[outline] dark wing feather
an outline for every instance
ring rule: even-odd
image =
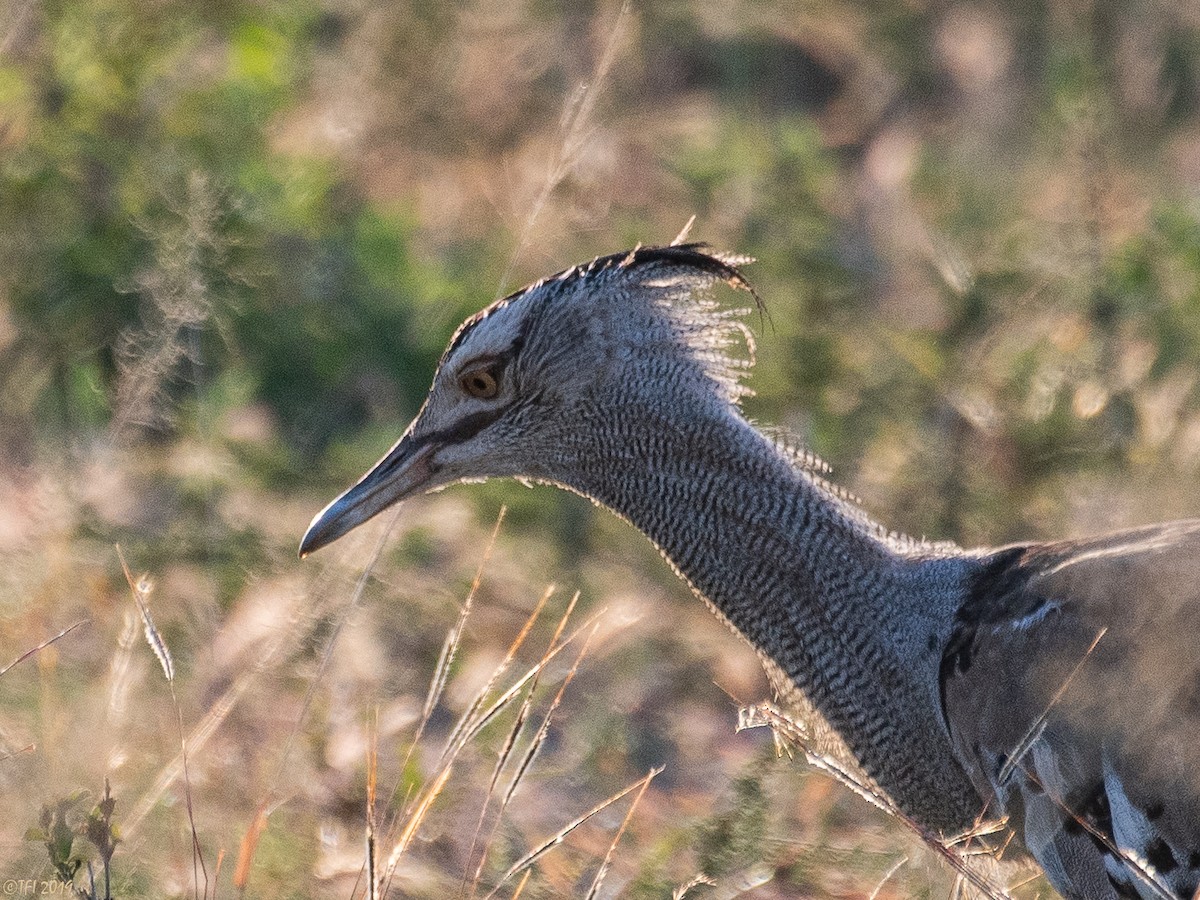
[[[1112,847],[1145,861],[1170,895],[1192,898],[1200,878],[1200,521],[1187,521],[1122,532],[1097,539],[1008,547],[982,557],[943,657],[942,682],[944,710],[955,749],[982,795],[995,798],[989,815],[1007,814],[1029,851],[1037,858],[1058,890],[1070,898],[1159,897]]]

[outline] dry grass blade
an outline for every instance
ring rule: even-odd
[[[500,755],[489,786],[489,800],[498,782],[501,772],[508,760],[520,730],[527,718],[532,704],[532,698],[539,682],[542,669],[539,669],[530,682],[526,698],[522,705],[503,751]],[[572,614],[580,595],[576,591],[559,622],[541,662],[544,664],[551,653],[558,647],[560,638]],[[594,630],[568,673],[552,705],[549,717],[557,706],[566,686],[573,677],[594,634]],[[543,721],[543,726],[547,726],[547,722]],[[524,768],[529,764],[526,760]],[[507,796],[511,797],[511,790]]]
[[[122,721],[129,706],[129,695],[134,683],[133,652],[138,632],[139,617],[131,611],[126,611],[124,626],[118,638],[117,647],[109,666],[108,717],[110,724],[117,725]]]
[[[266,827],[269,814],[266,805],[260,805],[253,820],[240,843],[238,859],[233,878],[233,885],[240,891],[246,891],[252,861],[262,834]]]
[[[697,218],[695,214],[692,214],[681,230],[670,243],[672,247],[684,244],[687,240]]]
[[[531,681],[526,691],[525,696],[514,720],[513,724],[506,736],[505,741],[497,755],[497,760],[490,777],[485,805],[481,812],[480,827],[503,771],[511,757],[526,722],[528,721],[537,687],[536,679]]]
[[[405,757],[402,771],[406,769],[424,733],[431,715],[444,691],[450,667],[458,649],[464,629],[506,513],[506,506],[501,508],[457,621],[448,634],[433,675],[418,726]],[[398,862],[444,786],[459,752],[470,740],[469,736],[458,742],[452,736],[444,749],[440,762],[441,768],[432,785],[422,792],[410,808],[406,801],[407,819],[399,837],[395,843],[382,877],[383,895],[388,892]],[[552,591],[550,587],[511,649],[510,656],[515,654]],[[498,672],[489,681],[487,686],[472,699],[468,713],[479,708],[491,686],[499,676]],[[456,734],[466,727],[468,716],[464,715],[454,729]],[[501,664],[501,670],[507,666],[506,662]]]
[[[194,753],[199,751],[234,708],[254,680],[256,673],[252,671],[240,676],[210,708],[208,712],[187,737],[186,745]],[[165,767],[149,790],[142,796],[132,810],[122,829],[127,840],[133,835],[168,788],[177,780],[185,768],[182,751]]]
[[[508,732],[493,769],[485,799],[480,811],[467,856],[468,868],[464,873],[463,892],[467,897],[474,897],[483,871],[494,836],[504,810],[503,805],[497,814],[487,841],[471,876],[470,871],[470,860],[474,859],[480,835],[482,833],[501,773],[507,764],[531,711],[537,683],[531,682],[511,727]],[[468,891],[468,877],[470,882]]]
[[[1051,712],[1061,699],[1078,673],[1094,651],[1097,645],[1107,632],[1107,628],[1102,628],[1091,643],[1086,651],[1060,686],[1043,712],[1031,726],[1021,741],[1013,751],[998,775],[998,783],[1005,784],[1018,764],[1022,761],[1044,731]]]
[[[703,900],[732,900],[773,881],[775,876],[774,867],[761,862],[746,870],[733,873],[709,882],[710,890],[705,892]]]
[[[594,900],[601,887],[611,865],[616,849],[652,779],[650,776],[649,778],[644,779],[612,841],[587,893],[586,900]]]
[[[500,529],[506,514],[506,507],[502,506],[499,511],[496,522],[482,555],[470,588],[461,608],[458,619],[447,635],[427,693],[420,720],[405,760],[405,766],[420,741],[430,718],[442,695],[468,619],[472,610],[475,597],[481,584],[484,570],[491,557]]]
[[[399,861],[426,817],[430,808],[445,786],[453,769],[453,765],[446,765],[440,772],[437,777],[422,793],[414,810],[409,817],[401,834],[390,855],[383,874],[383,881],[385,885],[385,892],[390,884]]]
[[[519,882],[512,896],[511,900],[518,900],[533,873],[530,871],[526,871]]]
[[[174,671],[173,662],[169,649],[157,629],[150,614],[146,600],[152,590],[152,586],[147,577],[143,576],[135,581],[120,545],[115,545],[122,569],[132,592],[138,611],[142,619],[147,642],[158,659],[168,682],[174,682]]]
[[[37,744],[32,743],[5,754],[0,754],[0,763],[21,754],[35,751],[37,748]]]
[[[579,636],[590,628],[594,628],[598,619],[606,612],[602,609],[577,629],[564,641],[547,652],[542,659],[523,674],[520,679],[503,692],[493,703],[462,731],[452,750],[451,757],[456,756],[466,744],[470,743],[502,710],[506,708],[521,691],[544,670],[549,663],[563,650],[574,642]]]
[[[554,586],[550,585],[545,591],[516,637],[511,643],[504,657],[482,689],[478,691],[452,731],[443,753],[444,759],[471,724],[495,686],[507,671],[524,643],[554,590]]]
[[[564,841],[569,834],[614,803],[642,787],[663,771],[661,767],[651,770],[647,775],[614,794],[571,822],[518,861],[503,875],[497,884],[487,896],[486,900],[496,896],[502,886],[512,878],[526,871],[543,856]]]
[[[214,883],[212,899],[217,900],[217,892],[219,887],[221,874],[224,860],[226,856],[226,849],[221,847],[218,851],[216,863],[214,870],[213,883]]]
[[[904,856],[895,863],[884,875],[868,897],[868,900],[876,900],[881,890],[908,861],[908,857]]]
[[[566,688],[577,672],[597,629],[598,613],[564,639],[563,635],[580,596],[575,594],[560,620],[543,656],[489,704],[487,702],[524,645],[553,593],[552,585],[543,594],[485,684],[472,698],[466,711],[452,729],[440,759],[437,773],[407,806],[400,833],[394,844],[380,880],[386,895],[399,863],[447,782],[460,753],[505,709],[524,691],[526,695],[498,756],[467,859],[474,859],[476,844],[502,772],[511,760],[530,710],[541,673],[562,650],[574,643],[581,634],[589,632],[578,655],[559,688],[530,746],[522,756],[518,769],[496,815],[497,825],[507,803],[545,738],[554,714],[560,704]],[[445,670],[461,638],[462,626],[481,582],[483,569],[491,549],[490,543],[457,623],[450,633],[434,676],[429,700],[406,759],[411,758],[445,683]],[[469,892],[474,895],[488,851],[484,848]],[[492,537],[494,543],[500,525],[498,521]]]
[[[353,610],[357,608],[371,573],[378,561],[402,510],[398,508],[388,521],[379,538],[367,563],[357,581],[349,602],[344,605],[326,642],[317,671],[308,685],[300,710],[290,730],[274,774],[269,784],[267,796],[272,798],[276,793],[276,788],[284,776],[297,735],[310,710],[318,688],[332,659],[333,651],[340,635]]]
[[[119,545],[115,545],[122,569],[131,589],[138,611],[143,621],[146,640],[158,659],[168,683],[177,726],[180,748],[179,757],[183,773],[185,802],[192,839],[194,893],[199,898],[201,877],[204,885],[203,896],[208,897],[209,879],[196,827],[188,766],[188,741],[184,729],[182,713],[176,693],[173,662],[169,649],[157,629],[150,614],[146,600],[152,588],[147,576],[134,580],[126,559]]]
[[[797,746],[802,750],[809,764],[831,776],[865,800],[888,814],[901,815],[892,802],[870,785],[864,783],[837,760],[812,750],[809,745],[807,728],[771,703],[762,703],[751,707],[743,707],[739,712],[738,731],[750,728],[767,726],[772,728],[778,741],[782,737],[784,746]]]
[[[1050,700],[1046,708],[1030,727],[1018,745],[1013,750],[998,776],[999,783],[1006,783],[1018,766],[1024,775],[1036,784],[1040,781],[1024,764],[1024,759],[1044,732],[1051,712],[1058,705],[1073,681],[1107,632],[1107,628],[1102,628]],[[1092,823],[1068,807],[1062,799],[1047,792],[1053,801],[1081,827],[1113,853],[1121,858],[1154,895],[1164,900],[1172,900],[1174,894],[1161,884],[1147,860],[1142,859],[1127,849],[1116,846],[1110,838],[1096,829]]]
[[[1008,891],[995,885],[986,877],[972,868],[963,852],[955,848],[955,844],[970,840],[1003,827],[1003,823],[984,823],[981,827],[951,841],[945,841],[938,835],[921,826],[904,813],[874,786],[864,782],[835,759],[810,749],[805,727],[772,704],[768,702],[739,710],[738,729],[767,726],[771,727],[777,736],[799,747],[810,765],[830,775],[916,834],[977,890],[990,900],[1013,900]]]
[[[556,189],[573,171],[582,157],[588,141],[588,124],[594,109],[598,93],[605,81],[615,59],[619,41],[631,11],[631,0],[624,0],[614,23],[604,50],[589,81],[578,85],[565,102],[560,119],[558,147],[541,188],[524,222],[514,250],[499,283],[497,298],[503,295],[519,258],[529,244],[535,223]]]
[[[593,625],[592,630],[560,686],[533,738],[519,760],[509,786],[502,799],[494,821],[492,830],[482,852],[472,880],[470,896],[475,895],[500,821],[517,789],[547,737],[553,716],[559,706],[567,688],[575,676],[585,656],[598,625]],[[532,677],[526,697],[510,735],[511,739],[498,759],[489,788],[485,808],[490,804],[502,770],[509,759],[516,740],[516,736],[527,717],[542,668]],[[579,597],[577,591],[562,617],[539,666],[541,667],[559,646],[559,641]]]
[[[467,599],[462,601],[462,609],[458,615],[458,620],[448,634],[430,684],[430,691],[425,698],[425,706],[421,710],[421,723],[417,730],[413,745],[418,741],[446,686],[446,678],[450,678],[450,667],[455,658],[462,635],[475,602],[475,594],[479,594],[479,586],[484,580],[484,570],[491,559],[505,516],[508,512],[508,506],[500,506],[491,535],[487,542],[467,594]]]
[[[517,742],[530,713],[538,681],[536,676],[530,683],[520,706],[499,753],[492,773],[467,856],[468,861],[474,858],[476,847],[495,793],[495,788]],[[554,589],[552,584],[545,591],[514,645],[524,641],[525,636],[541,613]],[[576,593],[551,640],[551,648],[555,645],[574,607],[579,595]],[[487,856],[486,851],[481,856],[472,882],[471,895],[480,877]],[[464,872],[464,890],[466,885]]]
[[[420,794],[414,810],[410,815],[389,859],[389,863],[384,875],[385,885],[389,885],[399,859],[427,814],[430,807],[442,789],[461,751],[530,683],[561,650],[570,645],[590,625],[594,629],[596,620],[602,611],[570,635],[565,641],[549,650],[540,661],[524,673],[521,678],[461,732],[460,737],[442,758],[441,769],[432,786]],[[471,705],[478,709],[480,705],[473,701]]]
[[[90,623],[91,619],[84,619],[73,624],[35,646],[22,653],[0,671],[0,678],[15,666],[56,642],[82,625]]]
[[[560,704],[566,689],[575,676],[587,652],[598,627],[598,622],[591,629],[572,666],[565,676],[534,737],[521,760],[515,772],[503,799],[502,809],[507,807],[548,735],[552,719]]]
[[[366,834],[366,872],[369,900],[376,900],[379,895],[379,882],[377,876],[376,795],[378,759],[378,708],[376,708],[374,718],[370,729],[367,754],[367,811]]]
[[[1066,805],[1064,801],[1045,788],[1034,773],[1022,766],[1022,773],[1046,793],[1062,811],[1072,818],[1077,824],[1111,853],[1121,858],[1152,893],[1161,900],[1177,900],[1176,895],[1162,884],[1157,878],[1149,861],[1124,848],[1118,847],[1109,836],[1100,831],[1084,816],[1080,815]]]
[[[702,873],[697,873],[687,882],[675,889],[672,894],[672,900],[682,900],[693,888],[701,886],[713,886],[715,883],[712,878]]]

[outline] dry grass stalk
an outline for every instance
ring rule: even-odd
[[[188,744],[184,729],[182,713],[175,687],[175,673],[172,659],[168,646],[157,629],[150,614],[147,601],[153,587],[147,575],[143,575],[135,581],[124,555],[119,545],[114,546],[143,623],[146,640],[160,663],[169,686],[180,744],[180,757],[182,765],[185,801],[191,835],[193,858],[193,896],[200,897],[200,885],[203,880],[203,897],[209,898],[209,879],[195,823],[194,810],[188,767]]]
[[[715,885],[715,881],[711,878],[703,873],[697,873],[687,882],[681,885],[674,890],[672,894],[672,900],[682,900],[693,888],[701,886],[706,886],[710,887]]]
[[[251,671],[242,674],[213,704],[207,713],[188,735],[185,744],[194,753],[199,752],[215,732],[217,728],[228,716],[254,680],[257,672]],[[181,752],[164,767],[153,784],[134,806],[130,815],[124,824],[123,829],[127,839],[135,832],[163,795],[184,771],[184,760]]]
[[[240,843],[238,860],[233,879],[233,884],[240,892],[244,892],[247,886],[252,863],[259,841],[268,821],[269,811],[265,805],[260,805],[253,820]]]
[[[518,740],[531,711],[539,680],[536,676],[529,684],[521,705],[507,734],[490,777],[487,794],[487,801],[490,802],[501,774]],[[487,808],[486,802],[484,809],[481,813],[480,826]],[[543,603],[550,593],[551,587],[543,596]],[[563,621],[570,615],[571,607],[569,607]],[[555,643],[552,639],[551,646]],[[540,612],[540,604],[537,611]]]
[[[571,175],[583,157],[590,137],[590,123],[598,94],[605,82],[616,56],[618,45],[631,10],[631,0],[623,0],[604,50],[598,60],[591,79],[578,85],[565,102],[560,118],[557,151],[549,166],[545,180],[526,217],[507,267],[500,280],[496,297],[503,296],[519,257],[529,245],[535,223],[558,186]]]
[[[130,587],[137,609],[143,623],[146,641],[159,661],[168,682],[174,684],[174,669],[172,657],[166,644],[157,629],[150,614],[147,601],[154,587],[145,574],[135,581],[120,545],[114,545],[124,574]]]
[[[433,782],[420,794],[415,808],[408,817],[403,830],[390,855],[383,873],[384,890],[385,894],[389,888],[399,861],[426,817],[433,803],[441,793],[453,769],[453,765],[445,765]]]
[[[343,606],[323,650],[317,672],[309,683],[299,712],[289,731],[280,759],[267,791],[267,798],[259,806],[259,813],[255,820],[256,833],[251,848],[251,857],[262,829],[266,827],[267,820],[279,801],[277,788],[284,776],[293,746],[315,698],[316,692],[330,663],[337,640],[350,615],[358,605],[370,576],[394,527],[401,511],[397,510],[392,516],[380,535],[372,554],[357,581],[349,602]],[[260,657],[254,669],[242,675],[213,707],[203,723],[205,727],[203,736],[206,740],[228,714],[257,674],[266,668],[280,644],[276,643]],[[152,793],[156,795],[166,788],[161,776]],[[150,810],[148,804],[142,814]]]
[[[467,856],[468,860],[472,859],[489,810],[498,780],[518,740],[530,712],[537,685],[537,677],[531,682],[497,757]],[[515,649],[523,641],[543,610],[546,603],[553,594],[554,586],[550,584],[544,592],[534,610],[528,618],[519,635],[510,647],[509,657],[515,654]],[[574,598],[550,642],[552,648],[574,607]],[[472,895],[481,874],[487,854],[486,848],[481,855],[471,888]],[[505,665],[511,660],[506,656]],[[464,873],[464,890],[466,884]]]
[[[1015,769],[1044,732],[1050,713],[1059,703],[1075,677],[1094,651],[1097,645],[1107,632],[1107,628],[1102,627],[1086,651],[1059,687],[1045,710],[1030,727],[1001,769],[998,778],[998,783],[1006,783]]]
[[[554,586],[549,586],[515,638],[511,643],[503,659],[493,672],[488,681],[476,694],[452,730],[443,753],[443,758],[465,740],[469,741],[470,737],[464,737],[479,716],[479,711],[485,702],[491,695],[494,687],[508,670],[520,650],[554,590]]]
[[[1006,783],[1019,765],[1024,776],[1040,786],[1038,777],[1024,765],[1024,759],[1044,732],[1051,712],[1061,701],[1073,680],[1092,654],[1107,632],[1107,628],[1101,628],[1087,649],[1057,690],[1044,711],[1031,726],[1013,751],[1000,771],[998,778],[1000,783]],[[1101,832],[1085,817],[1070,808],[1052,792],[1042,790],[1072,819],[1116,856],[1120,857],[1159,900],[1173,900],[1174,894],[1159,881],[1151,864],[1128,849],[1117,847],[1109,837]]]
[[[507,509],[502,506],[468,592],[455,623],[447,634],[430,685],[418,724],[401,768],[406,771],[413,754],[420,743],[431,716],[444,692],[451,666],[456,655],[482,579],[485,567],[490,558]],[[448,756],[451,746],[448,742],[441,759],[442,769],[431,784],[412,802],[406,796],[405,811],[396,821],[405,820],[401,832],[394,844],[380,879],[384,896],[389,889],[399,861],[449,777],[457,752]],[[470,706],[474,707],[481,701],[478,697]],[[527,633],[528,625],[521,634]]]
[[[136,643],[139,618],[131,611],[126,611],[124,628],[118,638],[117,649],[109,665],[108,716],[110,725],[122,725],[129,703],[128,698],[134,682],[133,657],[133,649]]]
[[[566,640],[554,645],[510,687],[503,692],[489,707],[483,708],[486,695],[496,684],[497,677],[491,677],[484,689],[477,694],[467,706],[476,712],[469,720],[463,719],[456,725],[452,739],[448,743],[439,762],[439,771],[433,782],[420,792],[406,814],[403,829],[391,853],[383,874],[385,890],[389,887],[400,859],[427,815],[433,803],[444,787],[459,755],[497,715],[511,704],[514,700],[564,648],[571,645],[586,630],[595,628],[597,615],[575,630]],[[505,668],[507,664],[502,662],[499,668]]]
[[[503,799],[501,809],[505,808],[510,802],[548,735],[552,719],[560,704],[566,689],[575,676],[587,652],[598,627],[598,623],[593,624],[575,660],[563,680],[527,750],[517,766]],[[558,634],[547,651],[547,655],[556,652]]]
[[[367,812],[366,835],[366,872],[369,900],[378,900],[376,817],[376,800],[378,753],[378,707],[376,707],[374,717],[370,728],[367,755]]]
[[[484,569],[491,557],[498,534],[506,514],[506,507],[502,505],[478,566],[470,588],[460,610],[458,619],[447,635],[429,688],[418,725],[404,762],[405,769],[414,750],[419,744],[432,713],[444,692],[450,669],[455,657],[478,590],[482,581]]]
[[[401,769],[406,772],[412,756],[420,744],[431,716],[444,693],[452,664],[455,658],[482,579],[485,567],[490,558],[506,513],[506,507],[502,506],[481,558],[471,585],[455,623],[448,632],[434,671],[414,736],[408,747]],[[395,841],[387,863],[379,880],[383,885],[383,894],[386,895],[400,859],[449,775],[451,765],[447,765],[434,781],[435,791],[427,790],[410,803],[410,798],[406,797],[405,812],[394,820],[393,825],[403,817],[405,823],[399,836]],[[441,757],[445,763],[449,744]],[[547,598],[538,607],[539,611]]]
[[[37,748],[37,744],[31,743],[23,747],[17,749],[11,752],[0,755],[0,762],[8,760],[20,754],[34,752]]]
[[[454,739],[448,743],[442,758],[455,756],[505,709],[524,688],[538,677],[543,670],[567,647],[574,643],[580,635],[594,628],[599,618],[606,612],[602,609],[571,633],[566,640],[549,649],[540,661],[532,666],[513,684],[502,693],[486,710],[479,712],[469,721],[463,721],[456,727]],[[472,700],[471,706],[478,710],[482,705],[478,696]]]
[[[213,891],[212,896],[213,900],[217,900],[217,896],[221,872],[223,867],[223,863],[226,856],[226,849],[222,847],[218,850],[216,863],[214,868],[213,883]]]
[[[771,727],[781,747],[798,746],[810,765],[830,775],[916,834],[974,888],[991,900],[1012,900],[1011,895],[1003,888],[996,886],[984,875],[974,870],[968,862],[969,854],[957,848],[958,844],[971,841],[1006,827],[1004,822],[984,822],[964,835],[949,841],[922,827],[903,812],[874,786],[866,783],[834,758],[816,751],[810,747],[805,726],[768,701],[751,707],[743,707],[739,712],[738,730],[767,726]]]
[[[23,661],[35,655],[42,650],[56,642],[82,625],[91,623],[91,619],[83,619],[67,627],[53,636],[43,641],[34,647],[22,653],[0,670],[0,677],[4,676],[7,672]]]
[[[492,827],[475,871],[469,896],[475,895],[500,822],[513,796],[547,737],[553,716],[560,704],[566,689],[573,679],[587,652],[597,626],[593,625],[592,629],[560,685],[537,730],[518,762],[494,818]],[[524,701],[497,761],[485,801],[484,814],[490,804],[500,777],[512,754],[519,733],[527,719],[544,664],[557,650],[561,636],[579,598],[577,591],[560,621],[535,674],[531,680]]]
[[[908,857],[904,856],[895,863],[884,875],[868,897],[868,900],[876,900],[879,894],[883,888],[908,861]]]
[[[642,789],[664,770],[660,767],[651,770],[647,775],[614,794],[571,822],[522,858],[507,870],[484,900],[490,900],[497,895],[501,887],[512,878],[531,868],[535,862],[552,849],[560,845],[570,833],[613,804],[636,790]]]
[[[554,717],[595,636],[602,611],[564,637],[580,595],[574,594],[540,658],[496,696],[496,692],[542,615],[555,588],[548,586],[484,685],[473,696],[449,733],[434,776],[412,799],[406,799],[403,812],[396,820],[399,831],[387,860],[375,883],[381,886],[378,896],[386,896],[400,861],[447,784],[461,753],[476,737],[521,695],[525,694],[497,756],[467,858],[472,860],[504,771],[511,766],[514,772],[493,817],[493,824],[470,881],[469,896],[476,893],[495,833],[503,814],[545,740]],[[429,720],[445,689],[450,665],[458,651],[464,629],[504,515],[502,510],[462,608],[444,643],[414,737],[405,756],[404,770],[424,735]],[[517,756],[520,737],[530,717],[534,697],[546,666],[582,635],[587,635],[527,747]],[[517,875],[525,873],[513,896],[521,894],[533,863],[588,818],[639,786],[645,791],[646,779],[615,795],[567,827],[535,851],[507,873],[488,896],[494,896],[502,885]],[[369,801],[369,833],[374,827],[374,809]],[[601,872],[607,869],[616,841]],[[464,876],[464,894],[468,887]]]
[[[566,631],[580,595],[574,594],[540,658],[497,695],[500,686],[542,615],[555,588],[548,586],[484,685],[472,696],[465,710],[451,730],[432,779],[406,801],[388,830],[399,829],[384,866],[378,867],[377,732],[372,730],[368,757],[366,841],[367,845],[366,878],[371,899],[387,895],[399,864],[450,779],[462,751],[519,696],[525,695],[498,754],[468,855],[471,861],[505,769],[513,768],[513,774],[500,799],[489,837],[483,848],[470,885],[470,895],[475,895],[498,823],[546,739],[554,717],[595,636],[602,611],[566,635]],[[444,642],[412,741],[409,745],[402,769],[406,770],[427,729],[428,723],[444,692],[452,663],[456,656],[505,513],[502,509],[462,607]],[[533,864],[581,824],[634,789],[641,788],[608,853],[594,883],[591,897],[599,890],[621,836],[656,770],[573,822],[507,872],[489,896],[494,896],[503,884],[523,874],[514,896],[520,894],[528,880]],[[517,755],[521,735],[529,720],[534,696],[547,665],[582,636],[586,637],[527,746]]]
[[[644,779],[628,810],[611,842],[586,896],[586,900],[595,900],[610,867],[617,847],[652,779],[652,776]]]
[[[759,863],[746,870],[730,874],[718,879],[708,879],[689,882],[689,888],[703,884],[712,888],[704,894],[704,900],[732,900],[771,882],[775,874],[773,867],[764,863]]]
[[[1177,900],[1176,895],[1159,881],[1152,866],[1149,861],[1127,849],[1116,846],[1109,837],[1100,831],[1084,816],[1080,815],[1066,805],[1063,801],[1045,788],[1034,774],[1022,765],[1023,774],[1036,784],[1068,815],[1091,836],[1104,845],[1107,850],[1122,859],[1159,900]]]
[[[318,669],[309,684],[302,702],[300,711],[290,730],[268,791],[268,796],[273,797],[286,771],[292,748],[303,724],[307,718],[318,688],[331,661],[334,648],[341,633],[352,612],[356,609],[371,574],[380,557],[400,514],[397,508],[380,534],[372,553],[357,581],[348,603],[344,604],[322,652]]]
[[[513,894],[511,900],[518,900],[524,889],[531,877],[533,871],[529,870],[524,873]]]

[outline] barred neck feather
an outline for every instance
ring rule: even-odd
[[[979,814],[982,803],[953,756],[941,716],[937,674],[967,565],[965,557],[925,555],[919,545],[888,537],[861,510],[826,487],[715,395],[705,409],[692,404],[644,402],[624,397],[610,409],[611,426],[564,445],[563,477],[553,479],[608,506],[647,535],[690,586],[802,692],[870,778],[916,820],[949,833],[967,829]]]

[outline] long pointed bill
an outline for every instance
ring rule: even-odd
[[[422,491],[435,473],[430,459],[440,445],[437,441],[414,441],[406,434],[379,462],[354,485],[334,500],[314,518],[302,540],[299,553],[303,557],[335,540],[397,502]]]

